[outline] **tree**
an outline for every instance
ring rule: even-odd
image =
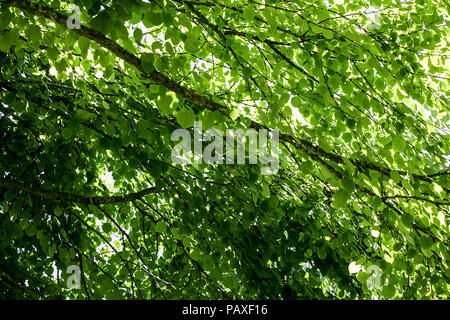
[[[450,270],[448,261],[450,187],[449,172],[449,117],[448,2],[432,0],[410,1],[374,1],[369,9],[365,1],[276,1],[112,0],[103,3],[97,0],[58,1],[0,0],[0,32],[0,191],[4,196],[0,203],[0,296],[7,299],[53,298],[94,299],[260,298],[285,299],[448,298]],[[274,175],[261,175],[261,164],[177,164],[172,161],[171,133],[181,126],[192,132],[195,119],[203,122],[203,129],[279,129],[280,167]],[[75,265],[80,268],[80,289],[67,289],[68,267]],[[73,21],[80,13],[80,29]]]

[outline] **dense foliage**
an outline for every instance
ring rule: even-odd
[[[355,1],[193,0],[94,0],[58,1],[0,0],[0,297],[4,299],[157,299],[256,298],[289,299],[448,298],[450,271],[448,260],[450,186],[449,171],[449,3],[445,0],[393,1],[389,0]],[[275,175],[261,175],[261,164],[173,164],[171,133],[180,126],[191,130],[195,120],[201,120],[205,129],[271,128],[280,130],[280,168]],[[67,289],[67,268],[73,264],[81,269],[81,289]],[[67,28],[72,5],[80,7],[81,29]],[[381,269],[380,286],[370,286],[371,265]]]

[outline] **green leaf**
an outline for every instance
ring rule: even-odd
[[[403,152],[405,149],[406,145],[406,141],[400,136],[396,136],[392,141],[394,149],[397,152]]]
[[[41,40],[41,29],[36,25],[29,25],[25,30],[25,34],[28,39],[34,42],[37,42]]]
[[[62,215],[63,211],[64,210],[60,207],[55,207],[54,210],[54,214],[59,217],[60,216]]]
[[[47,50],[47,55],[51,60],[56,61],[58,59],[59,55],[59,54],[58,50],[54,47],[49,47]]]
[[[333,39],[334,34],[331,30],[325,29],[324,28],[322,33],[325,38],[329,40],[332,39]]]
[[[103,12],[101,12],[98,16],[91,20],[91,27],[96,30],[106,35],[114,30],[114,21],[107,13]]]
[[[25,231],[28,236],[30,237],[34,236],[37,232],[37,229],[35,225],[34,224],[30,224],[30,226],[29,224]]]
[[[135,38],[136,42],[141,42],[143,37],[143,33],[141,29],[140,28],[136,28],[133,33],[133,37]]]
[[[62,129],[62,136],[66,139],[70,139],[72,137],[73,133],[72,129],[67,127]]]
[[[237,109],[233,109],[230,113],[230,117],[232,120],[236,120],[237,119],[239,115],[239,111]]]
[[[319,9],[317,12],[317,16],[319,21],[321,21],[329,18],[330,16],[328,10],[324,9]]]
[[[176,116],[175,114],[178,123],[179,123],[182,128],[188,128],[194,126],[194,124],[196,117],[195,113],[192,110],[188,109],[184,109],[176,113]]]
[[[161,13],[157,12],[149,11],[144,14],[143,22],[146,27],[148,28],[160,25],[163,21],[163,17]]]
[[[350,197],[349,193],[348,193],[343,190],[337,190],[334,195],[333,206],[337,208],[341,208],[345,206]]]
[[[402,224],[407,228],[411,228],[411,224],[413,220],[412,216],[410,214],[406,213],[401,216],[401,220],[400,218]]]
[[[157,104],[159,108],[162,112],[166,114],[170,114],[173,112],[173,108],[174,100],[173,96],[169,94],[165,94],[160,96],[158,102],[157,100]]]
[[[308,174],[312,172],[314,168],[313,165],[314,164],[310,161],[304,161],[306,162],[302,162],[300,169],[305,173]]]
[[[77,116],[82,120],[88,120],[93,119],[97,117],[96,115],[88,111],[82,109],[78,109],[77,112]]]
[[[270,196],[270,198],[268,200],[268,204],[269,208],[274,209],[278,207],[279,202],[278,197],[274,196]]]
[[[396,290],[394,286],[395,285],[390,284],[382,288],[382,294],[385,299],[392,299],[390,298],[394,297]]]
[[[155,231],[159,233],[164,233],[166,232],[167,226],[163,221],[159,221],[155,226]]]
[[[153,72],[155,69],[154,63],[155,59],[154,55],[150,53],[146,53],[141,55],[141,65],[144,71],[144,72],[149,73]]]
[[[175,238],[175,239],[180,240],[184,239],[183,238],[183,237],[179,229],[177,228],[172,228],[172,233]]]
[[[268,185],[269,184],[263,183],[262,186],[262,195],[267,198],[271,197],[270,196],[270,189]]]
[[[433,245],[433,240],[427,235],[423,235],[420,239],[420,244],[423,248],[424,249],[430,249]]]
[[[255,8],[251,6],[248,6],[243,9],[243,15],[246,20],[253,20],[253,19],[255,16],[256,15]]]
[[[190,243],[190,239],[186,237],[184,237],[182,241],[183,246],[187,248],[189,248],[191,244]]]
[[[11,46],[17,41],[18,37],[17,31],[8,31],[10,30],[6,31],[2,34],[0,34],[0,50],[4,52],[9,52]]]
[[[201,258],[201,253],[198,249],[194,247],[191,252],[190,255],[194,260],[199,261]]]
[[[199,41],[196,35],[192,33],[188,33],[184,42],[185,44],[185,48],[187,51],[194,52],[198,50],[200,43],[199,45]]]
[[[4,194],[4,199],[7,201],[12,201],[15,197],[16,195],[14,191],[12,190],[7,190]]]
[[[107,234],[109,234],[112,230],[112,225],[109,223],[103,223],[102,226],[102,231]]]

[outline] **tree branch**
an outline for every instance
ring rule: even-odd
[[[55,191],[46,190],[33,186],[28,186],[22,183],[2,178],[0,178],[0,186],[7,189],[27,193],[31,195],[45,199],[57,201],[63,201],[97,205],[100,204],[110,204],[126,202],[130,202],[152,193],[158,193],[160,190],[155,187],[151,187],[137,192],[119,196],[99,197],[91,197]]]

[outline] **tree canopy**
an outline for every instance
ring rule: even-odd
[[[112,0],[108,1],[0,0],[0,297],[4,299],[274,299],[449,299],[450,146],[449,109],[449,25],[450,5],[447,0],[293,1],[255,0]],[[172,132],[181,127],[192,131],[195,120],[202,121],[203,129],[279,129],[279,169],[274,175],[261,175],[261,164],[177,164],[172,161]],[[80,268],[81,288],[67,288],[69,266]],[[377,286],[370,285],[374,266],[379,271]],[[79,12],[79,29],[72,23]]]

